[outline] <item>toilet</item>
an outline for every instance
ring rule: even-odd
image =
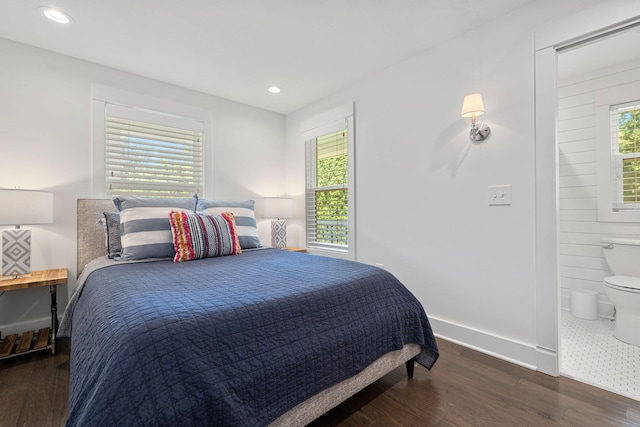
[[[614,305],[616,311],[614,336],[618,339],[629,344],[640,346],[640,238],[620,238],[602,237],[602,248],[606,262],[614,276],[604,277],[605,292]]]

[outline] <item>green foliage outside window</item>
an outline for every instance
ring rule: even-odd
[[[618,113],[618,150],[620,154],[627,154],[640,153],[640,109],[636,108]],[[622,160],[623,174],[623,203],[628,203],[633,204],[640,203],[640,156],[633,158],[627,158]]]
[[[347,184],[347,153],[339,155],[318,159],[317,174],[317,186],[321,187]]]
[[[348,218],[347,201],[347,189],[342,189],[338,190],[316,191],[316,238],[318,242],[348,245],[347,233],[348,229],[347,222]]]
[[[317,138],[316,149],[316,181],[317,189],[315,193],[316,211],[316,242],[344,245],[348,245],[348,188],[335,188],[335,186],[346,186],[348,181],[347,134],[344,130]]]

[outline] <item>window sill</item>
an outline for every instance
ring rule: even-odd
[[[640,223],[640,211],[628,211],[618,212],[610,210],[600,208],[598,211],[598,222],[617,222],[636,223]]]
[[[353,260],[354,256],[350,252],[348,249],[339,249],[321,248],[310,246],[312,247],[307,246],[307,253],[312,254],[325,256],[330,257],[345,259]]]

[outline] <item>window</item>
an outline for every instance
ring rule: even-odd
[[[341,248],[348,247],[348,209],[347,128],[307,142],[307,151],[312,167],[308,168],[307,180],[308,184],[306,200],[307,204],[307,242],[313,245]]]
[[[205,172],[211,169],[208,159],[212,156],[209,138],[212,133],[209,111],[195,106],[101,85],[93,85],[93,112],[92,116],[93,150],[92,197],[109,197],[115,195],[131,195],[157,197],[172,197],[189,196],[195,193],[204,195],[206,178]]]
[[[308,248],[347,253],[349,258],[354,258],[354,222],[353,149],[353,135],[352,116],[314,131],[314,137],[306,140],[306,239]]]
[[[179,197],[194,194],[202,194],[203,168],[202,142],[203,136],[202,126],[195,122],[190,126],[183,125],[179,127],[157,124],[168,120],[161,113],[147,112],[139,112],[131,108],[111,105],[107,105],[105,116],[105,194],[109,196],[118,195],[132,195],[166,197]]]
[[[640,222],[640,80],[630,83],[617,85],[595,92],[595,121],[597,184],[598,221],[607,222]]]
[[[640,210],[640,100],[635,102],[611,106],[610,113],[611,123],[610,127],[612,132],[611,137],[611,181],[613,186],[612,190],[614,211],[635,210]]]

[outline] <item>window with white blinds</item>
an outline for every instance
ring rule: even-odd
[[[611,152],[611,177],[613,204],[613,211],[623,211],[640,210],[640,101],[610,106]]]
[[[307,244],[313,246],[321,246],[333,248],[348,248],[348,165],[347,142],[347,129],[345,129],[307,141],[307,152],[308,166],[306,204],[307,218]]]
[[[352,115],[342,120],[312,132],[315,136],[306,140],[306,187],[305,202],[307,247],[312,248],[345,252],[353,256],[354,201],[353,186],[353,138]]]
[[[195,193],[203,194],[203,150],[204,124],[194,120],[156,112],[117,105],[107,104],[105,110],[105,191],[107,196],[120,195],[132,195],[156,197],[172,197],[189,196]]]

